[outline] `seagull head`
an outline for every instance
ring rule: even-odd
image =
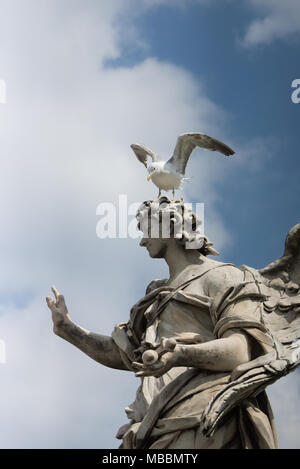
[[[147,166],[148,174],[147,180],[150,181],[153,175],[154,174],[160,172],[162,168],[161,165],[162,162],[153,162]]]

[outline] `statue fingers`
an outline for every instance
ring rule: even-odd
[[[140,372],[136,372],[135,375],[137,377],[141,377],[150,376],[150,374],[145,371],[138,371]]]
[[[165,368],[163,368],[156,370],[149,370],[149,369],[141,371],[136,372],[135,375],[137,377],[148,377],[150,376],[157,377],[157,378],[161,376],[171,369],[169,367],[167,368],[163,367]]]
[[[154,376],[155,374],[155,372],[153,370],[149,369],[143,369],[145,370],[137,371],[135,374],[136,377],[145,377]]]
[[[139,370],[134,374],[138,377],[152,376],[157,377],[161,376],[163,374],[168,371],[171,367],[171,366],[161,362],[157,362],[157,363],[148,366],[144,364],[142,365],[137,363]]]
[[[52,286],[51,289],[55,297],[56,301],[58,301],[59,297],[59,293],[56,287],[54,286]]]
[[[64,296],[61,294],[59,292],[55,286],[52,286],[51,288],[56,300],[56,305],[58,305],[63,302],[64,302]]]
[[[141,363],[137,362],[132,362],[132,365],[133,367],[138,369],[139,370],[143,370],[145,369],[145,365]]]
[[[55,304],[53,299],[49,296],[46,297],[47,306],[48,306],[51,311],[52,309]]]

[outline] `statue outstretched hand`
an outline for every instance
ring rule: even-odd
[[[136,377],[152,376],[159,377],[171,369],[172,367],[177,366],[177,361],[178,355],[175,350],[176,348],[176,340],[172,339],[167,339],[163,338],[160,345],[154,350],[148,350],[143,353],[142,359],[143,363],[133,362],[133,365],[136,370]]]
[[[59,293],[54,285],[51,289],[55,297],[55,301],[49,296],[46,297],[46,301],[48,306],[52,313],[52,316],[54,333],[57,333],[61,327],[71,322],[71,319],[66,306],[64,296]]]
[[[138,377],[152,376],[156,377],[160,377],[172,368],[177,365],[176,354],[175,352],[168,352],[161,356],[153,365],[142,364],[138,362],[133,362],[133,367],[137,370],[135,374]]]
[[[59,293],[54,285],[51,289],[56,300],[49,296],[46,297],[46,301],[49,308],[51,310],[53,323],[53,330],[56,335],[74,345],[83,352],[100,364],[116,369],[126,370],[128,369],[124,364],[122,360],[118,349],[111,337],[91,332],[83,328],[71,320],[65,301],[64,296]]]

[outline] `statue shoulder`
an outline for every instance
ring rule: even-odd
[[[210,259],[205,259],[203,263],[193,269],[192,276],[198,277],[185,289],[190,293],[203,294],[207,296],[213,296],[217,294],[221,291],[244,280],[244,273],[238,268],[231,264],[227,264]]]
[[[153,279],[148,285],[145,293],[148,294],[152,292],[154,290],[161,287],[166,285],[168,280],[169,279]]]
[[[211,265],[203,279],[203,287],[205,291],[208,296],[214,296],[228,288],[239,283],[244,282],[245,278],[244,272],[239,268],[234,265],[230,264],[226,264],[214,261],[212,261]]]

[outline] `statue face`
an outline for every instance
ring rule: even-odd
[[[147,238],[143,237],[140,243],[140,246],[144,247],[148,250],[150,257],[155,258],[164,258],[167,247],[167,240],[166,240],[159,238]]]
[[[140,246],[144,247],[148,250],[150,257],[155,258],[163,258],[165,254],[167,248],[168,242],[171,240],[168,238],[163,238],[156,235],[156,236],[151,237],[151,229],[146,219],[141,221],[140,227],[143,233],[143,237],[140,243]]]

